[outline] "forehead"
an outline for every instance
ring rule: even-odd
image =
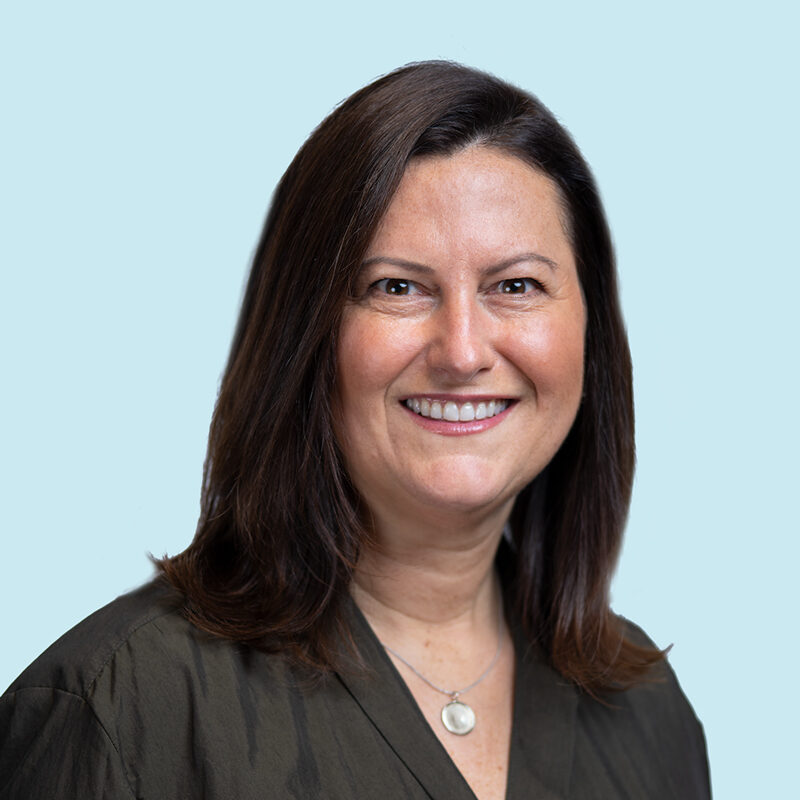
[[[498,148],[476,145],[447,156],[422,156],[409,162],[398,188],[373,236],[367,257],[379,255],[376,250],[401,248],[440,251],[444,254],[458,259],[468,253],[502,257],[503,251],[516,248],[550,249],[562,253],[566,247],[571,253],[561,192],[553,180],[518,157]]]

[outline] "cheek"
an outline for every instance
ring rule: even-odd
[[[553,401],[567,405],[572,411],[576,410],[582,393],[584,366],[584,327],[582,315],[578,314],[561,320],[544,321],[518,334],[514,341],[515,362],[536,388],[538,399],[541,403]]]
[[[371,481],[383,469],[382,454],[386,452],[388,424],[387,419],[387,397],[396,380],[413,357],[414,350],[409,344],[410,336],[404,334],[394,320],[388,320],[363,313],[360,309],[351,309],[344,318],[337,337],[337,372],[334,402],[334,430],[351,478],[361,493],[366,494]]]
[[[355,309],[344,319],[339,333],[337,353],[337,387],[340,402],[345,401],[358,406],[374,402],[377,396],[383,396],[414,356],[415,349],[408,325],[392,319],[379,320],[361,314]]]

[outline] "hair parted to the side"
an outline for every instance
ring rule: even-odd
[[[334,393],[336,340],[342,310],[371,239],[394,194],[410,158],[448,154],[473,144],[500,148],[548,175],[560,189],[587,310],[584,395],[574,426],[550,465],[519,495],[510,519],[515,546],[509,600],[530,640],[538,642],[564,677],[592,692],[626,685],[641,677],[663,653],[633,643],[609,608],[609,587],[628,510],[634,469],[633,401],[630,355],[619,306],[612,242],[592,174],[569,135],[536,98],[485,73],[448,62],[422,62],[388,74],[349,97],[310,135],[279,183],[254,258],[238,324],[211,425],[198,530],[192,544],[181,554],[157,562],[167,579],[185,595],[187,616],[203,630],[268,650],[320,671],[336,666],[339,637],[348,637],[343,605],[366,532],[360,522],[359,497],[349,481],[334,434],[331,399]]]

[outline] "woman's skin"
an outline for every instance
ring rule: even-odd
[[[585,308],[558,192],[551,180],[513,156],[492,147],[473,146],[448,157],[424,157],[411,162],[369,249],[352,300],[346,307],[338,341],[337,432],[352,479],[369,509],[374,545],[364,552],[356,571],[352,594],[380,639],[438,685],[455,690],[471,684],[491,662],[497,648],[500,587],[492,562],[516,495],[551,460],[575,419],[582,391]],[[477,713],[476,727],[464,737],[447,732],[439,715],[448,698],[430,687],[399,660],[393,659],[427,721],[479,798],[504,798],[512,717],[514,654],[510,635],[503,619],[501,657],[486,678],[462,698]]]

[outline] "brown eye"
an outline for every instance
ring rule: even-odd
[[[408,282],[394,279],[391,279],[386,282],[386,292],[390,294],[403,295],[409,293],[409,286]]]
[[[373,288],[384,294],[399,296],[413,294],[415,294],[417,290],[413,282],[401,279],[395,279],[387,278],[377,281],[373,286]]]
[[[501,281],[498,285],[498,289],[501,293],[508,294],[524,294],[534,290],[539,287],[536,282],[529,278],[524,278],[520,279],[508,279]]]

